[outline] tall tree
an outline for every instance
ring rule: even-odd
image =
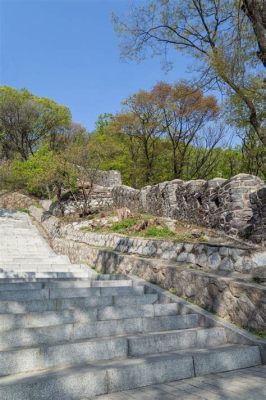
[[[218,117],[219,109],[216,99],[212,96],[204,96],[202,90],[193,87],[183,82],[172,85],[162,82],[155,85],[151,92],[156,105],[161,115],[160,122],[164,133],[168,136],[172,149],[172,165],[174,178],[181,178],[185,167],[189,162],[188,158],[191,146],[202,147],[203,129],[207,130],[206,125],[208,122],[213,121]],[[195,166],[197,170],[194,174],[198,172],[207,161],[212,149],[216,146],[222,135],[215,135],[213,130],[208,132],[208,152],[204,152],[204,156],[199,158]]]
[[[35,96],[25,89],[17,90],[10,87],[2,86],[0,89],[0,140],[3,156],[9,158],[14,153],[18,153],[25,161],[36,151],[41,142],[50,136],[58,134],[63,128],[69,124],[71,118],[70,111],[66,108],[47,98]]]
[[[115,27],[122,36],[122,54],[127,58],[137,58],[141,59],[147,55],[146,50],[149,49],[153,55],[166,55],[169,48],[179,52],[189,54],[197,60],[197,70],[201,70],[201,84],[224,86],[232,93],[236,94],[242,102],[248,113],[249,123],[254,129],[262,143],[266,146],[266,122],[258,111],[257,102],[252,93],[255,86],[265,94],[265,82],[259,71],[259,60],[257,56],[257,42],[262,50],[264,41],[255,36],[253,26],[250,22],[252,16],[242,11],[243,2],[239,0],[148,0],[142,5],[137,5],[133,7],[127,19],[122,20],[114,16]],[[255,3],[264,5],[265,1],[261,0]],[[251,4],[251,0],[244,2]],[[264,15],[260,17],[265,21]]]
[[[259,50],[257,52],[258,57],[266,68],[266,0],[242,0],[241,8],[246,15],[249,19],[253,27],[254,33],[256,37],[258,45]]]
[[[125,112],[115,118],[118,126],[120,125],[120,129],[130,140],[132,160],[134,156],[134,151],[137,151],[137,146],[141,147],[143,158],[143,165],[144,183],[147,184],[152,183],[153,179],[153,170],[156,159],[157,153],[156,153],[158,141],[162,134],[161,117],[160,112],[154,102],[154,97],[151,92],[141,91],[129,97],[123,102]]]

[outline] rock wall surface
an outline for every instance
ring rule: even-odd
[[[4,193],[0,193],[0,208],[15,209],[19,209],[28,208],[33,205],[39,202],[37,201],[39,200],[19,192],[2,192]]]
[[[126,186],[115,186],[112,191],[114,204],[118,207],[127,207],[134,211],[138,211],[181,220],[213,228],[222,230],[229,234],[242,237],[261,243],[266,239],[266,188],[264,182],[258,177],[246,174],[239,174],[228,180],[218,178],[207,181],[201,180],[188,181],[176,180],[161,183],[151,186],[147,186],[139,190],[134,189]]]
[[[244,279],[239,278],[240,273],[237,278],[231,276],[221,276],[212,272],[205,272],[190,268],[185,265],[178,265],[162,258],[140,257],[138,253],[133,255],[113,250],[95,247],[101,243],[95,239],[94,245],[92,245],[92,237],[88,238],[87,234],[83,233],[78,234],[72,233],[54,217],[50,217],[48,213],[43,213],[41,209],[33,207],[30,210],[35,219],[39,221],[49,236],[53,247],[57,252],[68,255],[72,262],[82,262],[96,267],[99,272],[106,273],[113,273],[132,274],[159,285],[167,290],[172,289],[177,295],[184,297],[206,309],[238,325],[266,332],[266,287]]]
[[[95,183],[100,186],[109,187],[111,188],[117,185],[121,185],[122,184],[121,175],[119,171],[113,170],[108,171],[104,171],[98,170],[100,171],[97,171],[96,181]]]
[[[105,248],[112,248],[115,252],[137,255],[141,257],[153,257],[159,259],[176,262],[184,262],[194,264],[198,266],[204,270],[213,271],[234,272],[260,274],[266,265],[266,251],[257,251],[249,247],[240,246],[238,247],[225,245],[202,243],[184,243],[171,240],[157,240],[134,237],[127,237],[123,235],[115,234],[106,234],[76,230],[74,224],[61,225],[60,232],[60,236],[65,237],[76,242],[81,242],[90,245]]]

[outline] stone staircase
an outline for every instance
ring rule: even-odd
[[[257,345],[228,344],[226,331],[223,327],[203,325],[199,314],[190,312],[177,302],[165,302],[159,293],[138,281],[122,276],[99,275],[82,265],[71,264],[66,257],[56,255],[31,224],[27,215],[3,213],[0,219],[0,310],[0,400],[71,400],[94,399],[97,395],[218,372],[233,370],[261,364],[260,350]]]

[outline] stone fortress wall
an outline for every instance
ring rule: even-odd
[[[100,186],[107,187],[111,188],[115,186],[120,185],[122,184],[121,175],[119,171],[114,170],[106,171],[98,170],[97,172],[96,181],[95,183]]]
[[[113,187],[112,192],[113,201],[116,207],[127,207],[133,211],[143,212],[185,221],[189,223],[197,224],[212,228],[221,230],[230,235],[237,236],[247,239],[259,244],[263,244],[266,239],[266,187],[264,182],[258,177],[246,174],[239,174],[228,180],[220,178],[216,178],[208,181],[202,180],[195,180],[189,181],[175,180],[161,183],[151,186],[147,186],[139,190],[123,185],[118,185]]]

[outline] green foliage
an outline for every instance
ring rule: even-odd
[[[74,189],[76,185],[77,175],[75,169],[60,156],[49,149],[48,145],[44,145],[33,155],[26,161],[16,160],[12,162],[11,169],[11,175],[10,179],[13,187],[26,190],[29,193],[39,196],[47,196],[48,193],[53,194],[59,194],[63,186]]]
[[[129,229],[130,228],[137,224],[137,219],[135,218],[128,218],[118,222],[112,224],[112,231],[115,232],[119,233],[123,233]]]
[[[246,328],[249,332],[263,339],[266,339],[266,332],[264,331],[260,331],[256,329],[250,328]]]
[[[18,154],[25,160],[36,151],[40,144],[46,139],[55,136],[66,126],[70,123],[71,117],[69,109],[47,98],[35,96],[25,89],[17,90],[13,88],[5,86],[0,86],[0,143],[2,155],[7,158],[11,158]]]
[[[27,208],[19,208],[18,211],[29,214],[29,209]]]
[[[175,236],[174,232],[170,231],[167,227],[157,226],[148,226],[143,233],[143,236],[147,237],[162,238],[170,238]]]
[[[177,290],[174,288],[170,288],[169,290],[170,294],[177,295]]]

